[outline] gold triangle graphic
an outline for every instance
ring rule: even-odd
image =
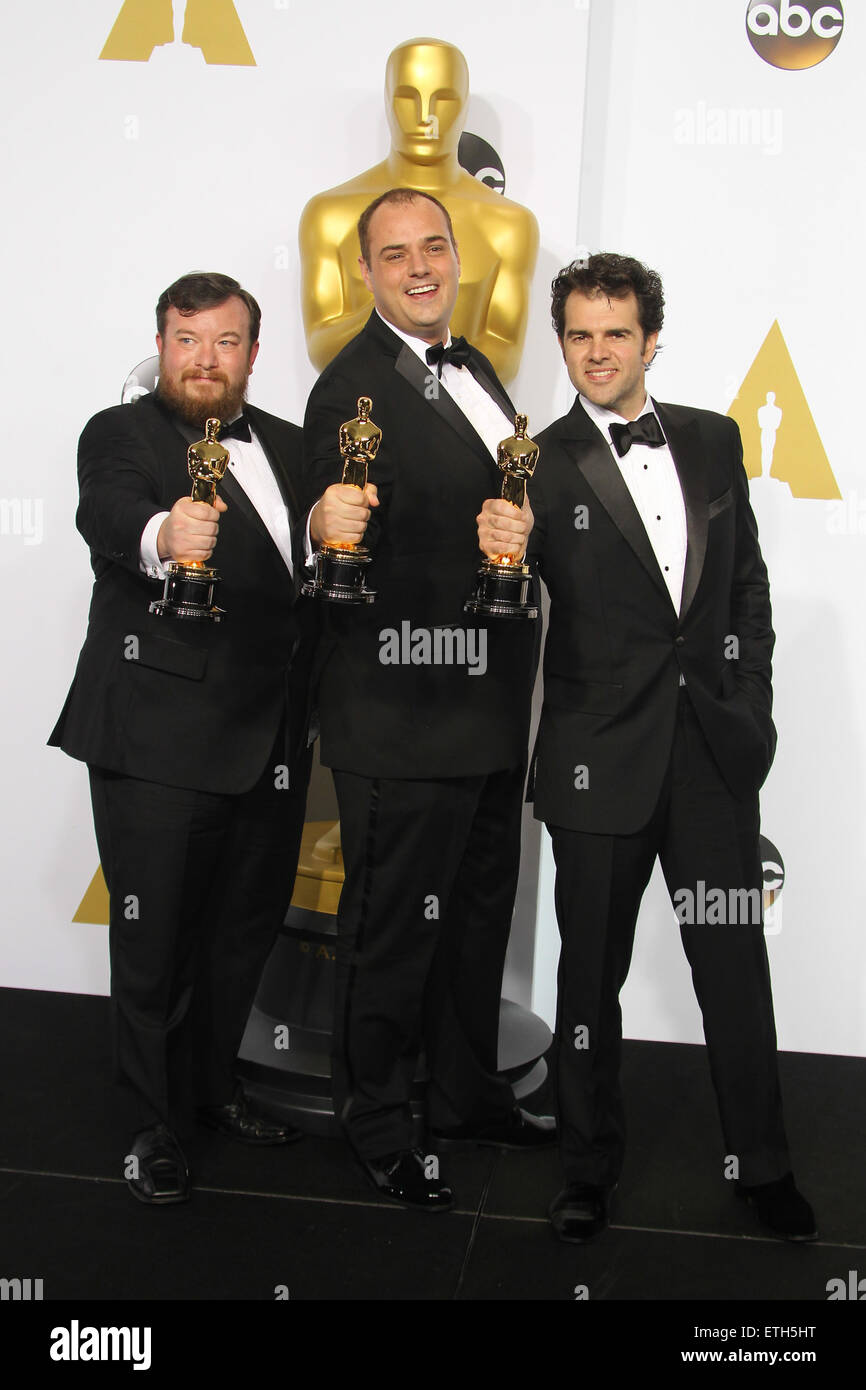
[[[799,498],[828,499],[841,498],[840,492],[778,322],[774,320],[727,414],[739,425],[743,442],[745,470],[750,478],[765,476],[787,483],[792,495]]]
[[[99,864],[72,920],[78,922],[109,926],[109,896],[101,866]]]
[[[181,41],[190,46],[200,48],[207,64],[255,66],[255,60],[232,0],[187,0]],[[171,45],[174,41],[173,0],[125,0],[99,57],[103,60],[147,62],[156,46]]]
[[[256,66],[254,58],[232,0],[188,0],[182,37],[183,42],[201,49],[208,64],[243,65]]]

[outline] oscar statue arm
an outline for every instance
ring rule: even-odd
[[[473,344],[492,361],[501,380],[506,384],[514,380],[519,368],[528,323],[530,288],[538,253],[539,239],[538,224],[533,214],[522,208],[514,208],[511,218],[494,228],[491,238],[493,252],[498,258],[495,275],[483,318],[468,335]]]
[[[302,214],[299,228],[302,310],[308,354],[314,366],[321,372],[348,342],[357,335],[368,319],[372,300],[361,279],[350,275],[345,256],[358,256],[357,239],[354,234],[355,218],[344,202],[321,195],[309,201]]]

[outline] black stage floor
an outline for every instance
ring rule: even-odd
[[[437,1215],[407,1211],[378,1200],[341,1141],[308,1137],[292,1147],[253,1150],[204,1129],[185,1147],[194,1178],[193,1198],[184,1206],[152,1210],[131,1198],[121,1174],[124,1143],[110,1112],[108,1002],[104,998],[6,989],[0,992],[2,1147],[0,1154],[1,1278],[42,1279],[43,1300],[381,1300],[656,1301],[656,1306],[693,1300],[687,1323],[701,1322],[700,1301],[828,1303],[828,1282],[856,1272],[866,1298],[866,1213],[863,1106],[866,1059],[783,1053],[781,1067],[788,1128],[799,1184],[815,1205],[822,1239],[815,1245],[797,1246],[767,1238],[722,1176],[721,1138],[703,1048],[645,1042],[625,1043],[624,1081],[630,1132],[627,1159],[610,1229],[592,1245],[576,1248],[558,1242],[546,1223],[546,1205],[559,1186],[557,1153],[519,1154],[477,1149],[442,1151],[442,1168],[457,1193],[456,1211]],[[815,1323],[811,1314],[775,1307],[775,1322]]]

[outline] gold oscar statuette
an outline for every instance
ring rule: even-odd
[[[214,594],[219,578],[217,570],[198,561],[172,561],[167,564],[164,593],[161,600],[151,602],[148,610],[156,615],[219,622],[226,612],[214,604]],[[188,470],[192,480],[191,500],[214,506],[217,493],[217,483],[222,480],[229,461],[229,451],[217,441],[222,422],[217,417],[206,420],[205,438],[191,445],[187,454]]]
[[[485,558],[478,574],[478,583],[475,594],[465,603],[465,611],[490,616],[536,619],[538,608],[529,601],[530,569],[523,561],[506,554]],[[497,463],[503,474],[501,498],[521,510],[526,496],[526,482],[534,473],[540,453],[539,447],[527,434],[528,416],[518,413],[515,417],[515,434],[500,442],[497,451]]]
[[[368,549],[361,545],[325,541],[315,555],[315,575],[302,586],[302,592],[306,595],[325,600],[350,604],[373,603],[376,592],[365,588],[364,573],[372,558]],[[343,461],[342,484],[364,489],[367,483],[369,465],[375,458],[381,443],[382,431],[371,419],[372,399],[363,395],[357,402],[358,413],[355,418],[342,424],[338,434],[339,451]]]

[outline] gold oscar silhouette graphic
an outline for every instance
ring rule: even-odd
[[[739,426],[742,438],[746,473],[751,479],[770,478],[786,484],[794,498],[837,499],[841,494],[778,322],[774,321],[727,413]]]
[[[373,305],[359,268],[357,221],[367,205],[390,188],[405,187],[432,194],[446,206],[452,218],[461,266],[460,289],[451,327],[455,336],[463,335],[490,359],[500,379],[507,383],[517,373],[526,330],[530,284],[538,251],[538,227],[533,213],[498,194],[461,168],[456,156],[469,100],[469,75],[465,58],[455,46],[439,40],[423,38],[402,43],[391,53],[386,67],[385,101],[393,145],[387,158],[348,182],[314,197],[303,211],[299,229],[302,278],[302,308],[309,356],[319,371],[362,329]]]
[[[365,588],[364,573],[372,558],[368,549],[361,545],[325,541],[315,554],[315,576],[301,587],[303,594],[317,598],[349,604],[373,603],[376,592]],[[340,453],[343,461],[342,484],[363,489],[367,486],[369,465],[375,458],[382,440],[382,430],[370,419],[371,397],[360,397],[357,402],[358,416],[340,426],[338,438]]]
[[[529,567],[508,553],[486,558],[478,573],[478,584],[475,594],[464,605],[465,611],[486,616],[503,616],[515,618],[536,619],[538,610],[528,599],[530,576]],[[501,498],[521,510],[526,496],[526,482],[534,473],[540,453],[539,446],[526,434],[528,417],[518,413],[515,417],[515,434],[500,442],[497,451],[497,462],[504,475]]]
[[[166,575],[163,599],[150,603],[149,611],[155,615],[198,620],[220,621],[226,612],[214,604],[214,594],[219,578],[217,570],[198,561],[172,561],[165,566]],[[188,469],[193,481],[190,500],[214,507],[217,493],[217,483],[222,479],[229,461],[229,452],[217,440],[222,421],[210,417],[206,422],[206,437],[188,448]]]

